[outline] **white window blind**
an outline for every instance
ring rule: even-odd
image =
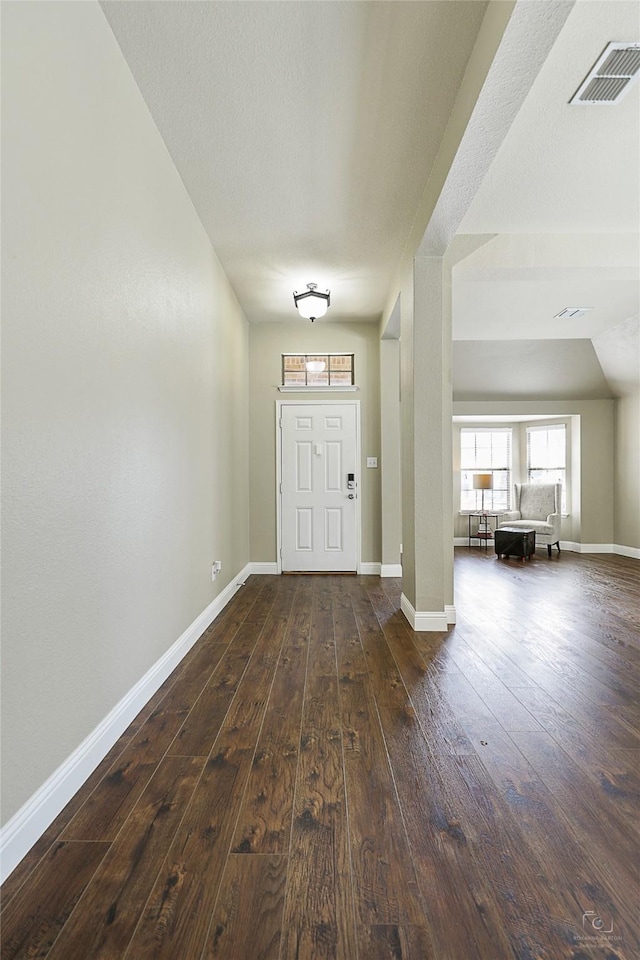
[[[491,512],[508,510],[510,506],[512,459],[512,430],[508,428],[493,429],[483,428],[461,428],[461,495],[460,510],[481,510],[482,502],[482,490],[473,490],[473,477],[475,473],[492,473],[493,489],[484,491],[484,509]]]
[[[566,514],[567,510],[566,489],[567,485],[566,454],[566,424],[556,424],[551,425],[527,427],[527,478],[530,483],[555,483],[560,482],[562,486],[562,513]]]

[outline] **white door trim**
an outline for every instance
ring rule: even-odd
[[[358,466],[357,490],[355,520],[356,556],[356,573],[361,574],[361,507],[362,485],[361,430],[361,413],[360,400],[298,400],[294,401],[276,400],[276,486],[277,570],[278,574],[282,574],[282,506],[281,502],[282,496],[281,488],[282,478],[282,433],[281,429],[282,409],[286,406],[314,405],[324,407],[334,405],[343,406],[347,405],[355,407],[356,423],[356,462]]]

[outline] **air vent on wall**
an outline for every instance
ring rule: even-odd
[[[569,102],[574,105],[587,105],[608,104],[617,103],[634,83],[640,74],[640,43],[610,42],[596,62],[591,70]]]
[[[576,318],[584,316],[592,308],[577,307],[575,308],[565,308],[555,315],[553,319],[561,319]]]

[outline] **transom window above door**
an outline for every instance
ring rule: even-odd
[[[287,386],[342,386],[353,386],[355,382],[354,375],[354,354],[334,353],[325,353],[321,354],[282,354],[282,385]]]

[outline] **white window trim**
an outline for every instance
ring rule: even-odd
[[[509,468],[510,482],[508,489],[508,501],[509,505],[506,510],[490,510],[486,508],[485,512],[495,516],[502,516],[513,508],[512,498],[514,478],[514,472],[513,461],[515,432],[512,425],[496,424],[470,424],[462,423],[460,427],[460,445],[462,441],[462,432],[508,433],[510,437],[509,443],[511,455],[511,463]],[[479,508],[465,509],[459,505],[458,516],[467,516],[479,513]],[[461,478],[464,470],[472,470],[477,473],[481,468],[463,468],[460,463],[459,470],[460,477],[459,504],[462,498],[462,489]],[[491,469],[486,467],[487,471]]]
[[[277,389],[281,392],[316,393],[345,392],[354,392],[360,389],[358,385],[335,385],[331,386],[325,385],[304,385],[279,385]]]
[[[570,500],[571,496],[571,423],[565,419],[557,419],[538,423],[530,422],[522,423],[524,453],[523,474],[525,483],[530,483],[529,476],[528,441],[528,432],[534,430],[544,430],[564,428],[565,438],[565,484],[563,484],[563,493],[567,512],[560,511],[561,518],[565,519],[571,516],[570,511],[571,504]]]

